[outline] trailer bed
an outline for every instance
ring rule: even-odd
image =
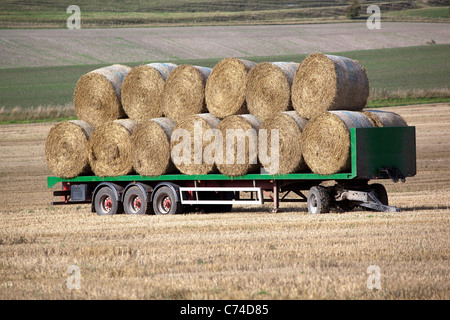
[[[188,204],[238,204],[240,199],[200,199],[198,195],[208,191],[218,193],[230,192],[234,188],[251,188],[247,191],[260,195],[255,197],[255,203],[259,204],[269,201],[274,202],[274,211],[277,211],[280,202],[292,202],[296,201],[286,197],[287,193],[293,192],[299,196],[298,201],[307,201],[307,197],[300,191],[319,186],[322,181],[336,180],[337,187],[326,192],[332,193],[332,201],[336,201],[340,204],[347,203],[363,204],[367,202],[371,203],[374,198],[384,196],[385,191],[376,192],[375,188],[368,188],[368,181],[375,179],[391,179],[396,182],[416,175],[416,146],[415,127],[386,127],[382,128],[352,128],[350,132],[351,140],[351,172],[338,173],[330,175],[321,175],[309,172],[278,175],[255,173],[234,177],[218,174],[197,175],[171,174],[156,176],[129,175],[110,177],[102,177],[91,175],[81,176],[70,179],[51,176],[47,178],[48,189],[61,182],[63,186],[63,191],[55,191],[54,195],[63,196],[64,200],[52,204],[62,204],[86,202],[93,202],[99,186],[119,189],[116,193],[117,201],[123,201],[126,190],[135,185],[139,185],[147,195],[146,201],[153,202],[153,194],[160,186],[173,187],[176,200]],[[84,196],[74,198],[74,194],[71,190],[74,185],[86,186],[83,191]],[[378,209],[386,209],[388,203],[374,201]],[[191,195],[189,199],[183,196],[183,192],[187,192]],[[264,199],[264,194],[269,195],[268,199]],[[368,195],[373,191],[372,196]],[[195,193],[196,198],[192,199]]]

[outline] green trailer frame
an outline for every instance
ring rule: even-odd
[[[288,200],[285,195],[280,199],[280,193],[293,191],[300,197],[297,201],[309,201],[300,191],[316,188],[324,181],[335,180],[338,187],[328,190],[332,198],[332,204],[346,203],[346,209],[349,201],[364,206],[365,202],[369,203],[368,208],[387,211],[394,210],[386,204],[379,201],[380,193],[386,192],[368,188],[368,181],[376,179],[391,179],[396,182],[416,175],[416,144],[415,127],[355,128],[351,128],[350,132],[351,140],[351,172],[328,175],[320,175],[312,173],[299,173],[279,175],[259,174],[254,173],[236,177],[219,174],[196,175],[174,174],[155,176],[130,175],[111,177],[84,176],[68,179],[51,176],[47,178],[48,188],[52,188],[59,183],[63,183],[63,191],[55,191],[54,196],[64,196],[63,202],[53,202],[53,204],[64,204],[86,202],[92,202],[94,211],[94,201],[96,193],[100,186],[120,189],[116,193],[117,201],[123,201],[126,192],[132,185],[139,185],[150,203],[153,199],[153,194],[159,186],[175,186],[176,201],[183,201],[182,191],[198,191],[205,192],[209,187],[211,191],[229,191],[233,188],[259,188],[263,191],[270,191],[274,194],[268,199],[259,199],[259,203],[274,201],[274,211],[278,210],[280,202],[293,202],[292,198]],[[87,194],[80,198],[74,197],[70,191],[72,185],[88,185]],[[222,205],[226,203],[234,204],[239,202],[236,198],[225,201],[191,200],[203,205],[208,203]],[[180,193],[179,187],[183,188]],[[373,190],[372,199],[370,195]]]

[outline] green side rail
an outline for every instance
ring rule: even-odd
[[[66,179],[58,177],[52,176],[47,177],[47,184],[48,188],[52,188],[59,182],[82,183],[105,182],[128,182],[151,181],[179,181],[194,180],[198,181],[241,180],[316,180],[321,181],[325,180],[376,179],[385,179],[390,178],[380,171],[386,168],[395,168],[406,177],[416,175],[415,127],[391,127],[389,128],[352,128],[350,133],[351,137],[351,172],[347,173],[338,173],[330,175],[322,175],[311,173],[298,173],[278,175],[260,174],[254,173],[236,177],[228,176],[221,174],[192,175],[178,174],[171,174],[156,176],[149,176],[131,175],[108,177],[101,177],[92,175],[80,176],[70,179]]]

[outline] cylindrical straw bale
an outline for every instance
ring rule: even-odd
[[[174,69],[169,75],[164,87],[161,100],[163,113],[167,117],[177,122],[184,119],[188,116],[207,112],[205,100],[205,87],[207,79],[212,70],[206,67],[187,65],[181,65]]]
[[[257,157],[258,153],[258,132],[261,125],[261,121],[251,114],[245,114],[243,115],[233,115],[228,117],[221,121],[218,128],[222,137],[222,148],[220,148],[219,140],[216,146],[216,152],[222,153],[222,157],[218,156],[216,162],[218,170],[224,175],[233,176],[240,176],[257,171],[260,167]]]
[[[137,123],[129,119],[121,119],[108,122],[96,128],[93,133],[89,141],[89,160],[92,170],[96,175],[101,177],[126,175],[132,173],[131,146],[131,136],[137,124]]]
[[[333,111],[326,112],[316,118],[309,120],[303,131],[301,138],[301,146],[305,162],[314,173],[324,175],[329,175],[345,171],[350,170],[351,166],[351,159],[350,148],[351,144],[350,137],[350,128],[357,128],[373,127],[372,123],[362,112],[344,111]]]
[[[89,139],[95,128],[86,121],[76,120],[59,123],[51,128],[46,140],[45,149],[46,163],[51,172],[57,176],[63,178],[73,178],[80,175],[90,173],[89,158],[88,159],[89,149]]]
[[[166,81],[171,71],[172,71],[178,66],[171,63],[152,63],[144,65],[138,66],[134,68],[128,73],[123,82],[122,91],[122,102],[123,108],[129,118],[138,122],[147,119],[162,117],[163,115],[161,104],[161,95]]]
[[[131,139],[132,148],[131,152],[132,164],[135,171],[141,175],[146,176],[155,176],[175,172],[175,167],[171,160],[170,137],[176,125],[174,121],[168,118],[155,118],[139,122],[132,134]]]
[[[376,110],[366,110],[362,112],[369,118],[369,120],[373,121],[374,127],[403,127],[407,126],[407,124],[405,120],[399,115],[395,113],[391,112]]]
[[[179,122],[173,131],[171,137],[171,155],[172,161],[180,172],[190,175],[197,174],[207,174],[216,171],[215,160],[214,162],[215,152],[215,136],[212,134],[219,124],[220,120],[208,113],[204,113],[190,116]],[[204,157],[207,153],[211,157]]]
[[[307,119],[313,118],[327,111],[334,110],[344,110],[361,111],[366,105],[369,93],[369,83],[366,72],[364,68],[359,61],[339,56],[327,55],[320,53],[312,53],[300,65],[295,76],[292,87],[292,105],[299,115]]]
[[[300,143],[302,132],[307,123],[306,119],[302,118],[294,111],[285,111],[263,122],[259,131],[259,160],[268,173],[275,174],[286,174],[304,171],[308,169],[302,155],[302,151]],[[263,131],[267,136],[267,141],[265,145],[261,140],[266,140],[263,136]],[[267,151],[261,149],[263,145],[267,146]],[[278,139],[274,138],[278,135]]]
[[[90,123],[95,126],[99,126],[105,122],[127,117],[122,107],[121,100],[121,96],[122,84],[125,77],[132,68],[125,66],[116,64],[111,66],[98,69],[90,72],[84,75],[78,80],[74,93],[74,106],[79,119]]]
[[[220,119],[222,119],[230,115],[248,113],[245,101],[245,92],[248,73],[257,63],[246,60],[234,58],[226,58],[219,62],[213,69],[206,83],[205,96],[207,108],[210,113]]]
[[[264,63],[260,63],[249,71],[246,89],[246,100],[249,113],[255,116],[261,121],[263,121],[277,113],[292,109],[291,98],[291,88],[295,74],[300,63],[288,62],[275,62],[271,63],[268,62]]]

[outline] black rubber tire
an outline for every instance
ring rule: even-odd
[[[143,192],[138,186],[132,186],[127,190],[125,194],[123,204],[125,214],[137,214],[135,215],[152,214],[152,205],[148,202],[148,198],[147,193]]]
[[[325,187],[319,186],[314,186],[309,189],[307,200],[307,206],[309,214],[316,214],[329,213],[331,205],[331,199],[330,195],[328,191]]]
[[[122,203],[118,201],[116,194],[110,187],[103,187],[96,193],[94,201],[94,206],[95,210],[98,215],[110,215],[119,214],[123,212],[123,208]]]
[[[168,187],[164,186],[158,189],[157,189],[154,195],[152,204],[153,208],[153,212],[157,215],[170,215],[182,213],[182,204],[176,200],[177,198],[172,189]]]
[[[378,199],[382,204],[387,206],[389,205],[389,201],[387,192],[385,188],[382,184],[371,184],[370,187],[375,193]]]

